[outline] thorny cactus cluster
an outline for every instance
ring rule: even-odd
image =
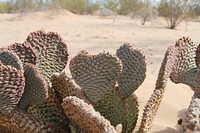
[[[178,120],[178,124],[182,125],[181,126],[180,131],[183,132],[199,132],[200,130],[200,81],[200,68],[199,64],[200,58],[200,44],[199,46],[195,46],[195,44],[190,40],[192,39],[188,38],[183,37],[176,42],[175,48],[177,49],[177,53],[175,57],[176,59],[176,63],[175,61],[174,67],[170,76],[171,81],[175,83],[181,83],[185,84],[189,86],[194,90],[194,94],[192,98],[189,106],[186,112],[185,113],[185,118],[182,118]]]
[[[199,65],[200,61],[200,44],[197,48],[189,37],[182,37],[184,38],[180,38],[176,43],[175,46],[170,46],[167,51],[164,59],[159,73],[158,76],[155,89],[152,95],[148,101],[145,107],[140,127],[138,132],[140,133],[144,133],[149,132],[154,118],[161,102],[165,89],[167,81],[170,78],[172,82],[176,83],[181,83],[185,84],[189,86],[194,90],[194,94],[191,100],[191,101],[190,105],[185,113],[186,114],[185,118],[182,118],[178,120],[178,124],[180,125],[180,132],[186,132],[184,133],[193,132],[199,132],[200,130],[200,84],[199,86],[200,78],[200,69]]]
[[[124,44],[117,50],[115,55],[104,52],[96,55],[92,55],[85,51],[78,52],[78,55],[71,59],[69,66],[71,77],[65,73],[65,69],[68,59],[68,50],[66,45],[58,34],[52,32],[46,33],[42,31],[31,32],[24,43],[16,43],[10,46],[6,47],[0,49],[0,132],[13,133],[24,132],[37,133],[63,133],[116,133],[131,133],[134,129],[136,125],[138,117],[138,100],[134,92],[142,83],[146,76],[146,60],[144,55],[140,50],[132,48],[131,44]],[[183,83],[189,85],[194,91],[190,106],[186,112],[186,117],[179,120],[178,122],[181,126],[181,132],[200,131],[200,91],[199,87],[200,75],[200,45],[196,47],[189,38],[183,37],[177,41],[175,46],[169,47],[162,62],[155,86],[155,90],[148,101],[145,107],[138,133],[149,133],[154,118],[162,100],[165,90],[166,84],[169,78],[175,83]]]
[[[46,33],[42,31],[31,32],[24,43],[16,43],[10,46],[6,47],[0,49],[0,132],[22,132],[45,132],[60,133],[65,132],[80,133],[78,132],[92,133],[96,132],[103,133],[116,133],[118,132],[131,133],[135,127],[138,116],[138,101],[134,91],[141,85],[145,78],[146,74],[146,62],[144,54],[139,49],[133,49],[130,44],[124,44],[117,50],[116,55],[104,52],[96,55],[90,55],[87,51],[82,51],[70,61],[69,66],[72,78],[65,74],[65,69],[68,59],[68,50],[66,45],[58,34],[52,32]]]

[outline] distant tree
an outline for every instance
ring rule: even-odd
[[[167,23],[169,28],[171,29],[175,29],[180,23],[188,18],[188,10],[189,12],[188,7],[189,7],[188,3],[188,0],[161,0],[158,6],[158,9],[160,16],[164,17]]]

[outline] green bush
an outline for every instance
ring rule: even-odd
[[[169,28],[171,29],[175,29],[178,25],[179,24],[183,21],[185,20],[189,17],[188,14],[189,10],[187,9],[189,8],[188,1],[186,0],[187,1],[177,0],[161,0],[158,6],[158,11],[160,15],[160,16],[164,17],[167,23]]]

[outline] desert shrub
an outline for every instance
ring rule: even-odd
[[[158,9],[160,16],[164,17],[164,19],[165,19],[167,23],[169,28],[171,29],[175,29],[180,23],[188,18],[188,14],[189,10],[188,9],[189,5],[188,4],[188,0],[183,1],[181,0],[161,0],[158,6]]]
[[[84,14],[85,12],[86,7],[86,3],[85,0],[59,0],[60,5],[61,7],[70,11],[77,14]]]

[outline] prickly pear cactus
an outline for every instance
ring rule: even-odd
[[[25,86],[23,96],[20,100],[18,104],[18,107],[23,110],[26,111],[27,111],[28,107],[32,104],[41,103],[46,99],[47,86],[45,81],[39,72],[34,65],[30,64],[26,64],[25,63],[24,68]]]
[[[105,133],[103,132],[110,133],[117,133],[117,132],[113,126],[112,126],[108,120],[107,120],[102,116],[101,116],[99,112],[96,112],[92,106],[86,103],[82,100],[74,96],[69,96],[64,99],[62,105],[64,109],[65,113],[69,119],[70,119],[84,130],[85,132],[90,133]]]
[[[196,53],[196,47],[194,43],[192,42],[190,38],[183,37],[176,42],[175,46],[177,50],[176,62],[175,62],[173,70],[170,75],[170,78],[172,82],[177,83],[183,83],[190,86],[192,88],[196,87],[195,86],[195,77],[197,70],[197,66],[195,61]]]
[[[8,47],[0,49],[0,132],[27,132],[42,133],[65,132],[82,133],[86,132],[91,133],[95,132],[114,133],[131,133],[135,127],[138,117],[138,99],[133,93],[142,83],[146,75],[146,62],[144,54],[140,50],[132,48],[131,44],[124,44],[117,50],[116,55],[104,52],[96,55],[91,55],[84,51],[82,51],[70,61],[69,67],[71,72],[72,78],[68,77],[65,72],[65,68],[67,63],[68,57],[67,45],[62,40],[60,36],[56,33],[51,32],[47,33],[43,31],[36,31],[29,34],[24,43],[16,43]]]
[[[78,53],[78,55],[71,60],[69,65],[72,76],[77,84],[84,90],[85,94],[90,101],[94,103],[100,100],[105,94],[107,92],[112,89],[115,85],[117,79],[118,79],[121,69],[120,63],[117,57],[108,53],[101,53],[97,55],[89,55],[86,51],[82,51]]]
[[[80,86],[83,91],[85,95],[90,101],[93,105],[95,110],[97,111],[107,119],[110,121],[113,126],[117,126],[118,124],[122,124],[123,130],[122,132],[128,132],[126,133],[132,132],[135,126],[137,121],[138,111],[138,102],[136,96],[132,96],[133,93],[140,85],[143,82],[146,75],[146,63],[144,54],[139,50],[131,48],[133,47],[129,44],[123,44],[117,51],[116,56],[109,53],[102,53],[95,55],[90,55],[86,52],[82,51],[75,57],[71,60],[69,66],[72,76],[76,83]]]
[[[29,34],[25,42],[25,44],[29,45],[30,44],[35,51],[38,58],[38,69],[45,79],[47,83],[50,83],[50,79],[53,73],[60,72],[64,69],[67,63],[68,57],[68,53],[67,46],[63,41],[61,37],[56,33],[54,32],[50,32],[46,33],[46,32],[40,30],[40,31],[33,32]]]
[[[18,103],[21,98],[24,91],[25,84],[25,80],[23,74],[17,70],[17,69],[13,67],[8,65],[4,65],[4,64],[0,62],[0,98],[0,112],[4,114],[10,114],[16,107]]]
[[[144,111],[141,122],[138,133],[145,133],[150,132],[151,127],[155,116],[162,100],[167,82],[174,66],[175,61],[176,59],[176,55],[177,51],[175,47],[169,47],[165,54],[165,56],[161,65],[159,73],[157,79],[155,88],[153,93],[149,99],[144,109]]]
[[[62,42],[60,37],[55,33],[46,33],[41,31],[37,31],[36,34],[38,35],[35,40],[33,33],[29,36],[25,43],[16,43],[10,46],[0,49],[0,92],[1,90],[0,99],[0,132],[33,132],[35,133],[40,132],[44,133],[51,132],[62,132],[66,131],[69,132],[69,120],[67,119],[62,111],[61,103],[58,105],[53,106],[52,104],[47,101],[48,92],[49,84],[45,83],[49,81],[47,77],[46,81],[40,73],[45,73],[42,69],[37,70],[39,65],[41,69],[42,59],[48,61],[49,59],[50,75],[55,71],[60,72],[65,67],[67,59],[63,59],[67,55],[66,49],[66,45]],[[43,57],[38,55],[36,47],[32,47],[28,40],[30,41],[30,36],[32,37],[33,41],[40,39],[40,44],[44,44],[40,49],[42,52]],[[49,44],[53,49],[50,50],[50,53],[47,48]],[[61,125],[65,127],[65,130],[63,131],[64,128],[59,127],[58,125]],[[57,65],[58,66],[51,67],[51,65]],[[48,68],[44,68],[48,72]],[[47,39],[45,43],[46,36]],[[54,61],[50,59],[54,59]],[[62,52],[65,51],[65,53]]]
[[[190,106],[188,108],[185,113],[186,115],[185,117],[178,120],[178,124],[180,125],[180,132],[188,133],[189,132],[195,132],[195,133],[200,131],[200,118],[199,120],[200,112],[200,94],[199,87],[200,89],[199,83],[200,79],[199,58],[200,58],[199,54],[200,46],[196,47],[193,43],[190,38],[183,37],[178,40],[174,46],[169,47],[165,55],[165,57],[161,66],[159,74],[157,79],[156,86],[154,92],[147,103],[145,107],[140,127],[138,133],[143,133],[150,132],[150,129],[152,125],[152,122],[156,113],[158,109],[163,96],[168,78],[170,78],[172,82],[176,83],[181,83],[185,84],[189,86],[194,90],[194,94],[191,100]]]
[[[5,50],[0,50],[0,60],[2,64],[11,66],[22,72],[23,72],[23,65],[21,61],[17,55],[11,51]]]
[[[127,44],[123,44],[119,49],[118,48],[116,54],[119,59],[121,60],[123,68],[118,81],[119,87],[119,91],[120,95],[124,98],[129,97],[143,82],[146,76],[145,71],[146,73],[146,66],[145,57],[141,50],[137,49],[133,49],[131,45]]]
[[[200,84],[199,86],[200,80],[200,70],[199,66],[200,56],[200,46],[196,47],[193,43],[190,38],[186,38],[184,37],[180,39],[179,39],[176,44],[175,46],[178,50],[177,55],[177,61],[174,66],[176,66],[174,70],[171,74],[171,80],[176,83],[182,83],[188,85],[194,90],[194,94],[192,98],[189,106],[185,113],[185,117],[178,120],[178,124],[180,125],[180,131],[185,133],[190,132],[195,132],[195,133],[200,131],[200,118],[199,120],[200,112]]]
[[[38,58],[36,54],[36,51],[32,48],[30,44],[26,43],[27,44],[23,43],[17,43],[13,44],[5,48],[2,49],[6,49],[12,51],[17,54],[23,64],[28,63],[36,65],[38,62]]]

